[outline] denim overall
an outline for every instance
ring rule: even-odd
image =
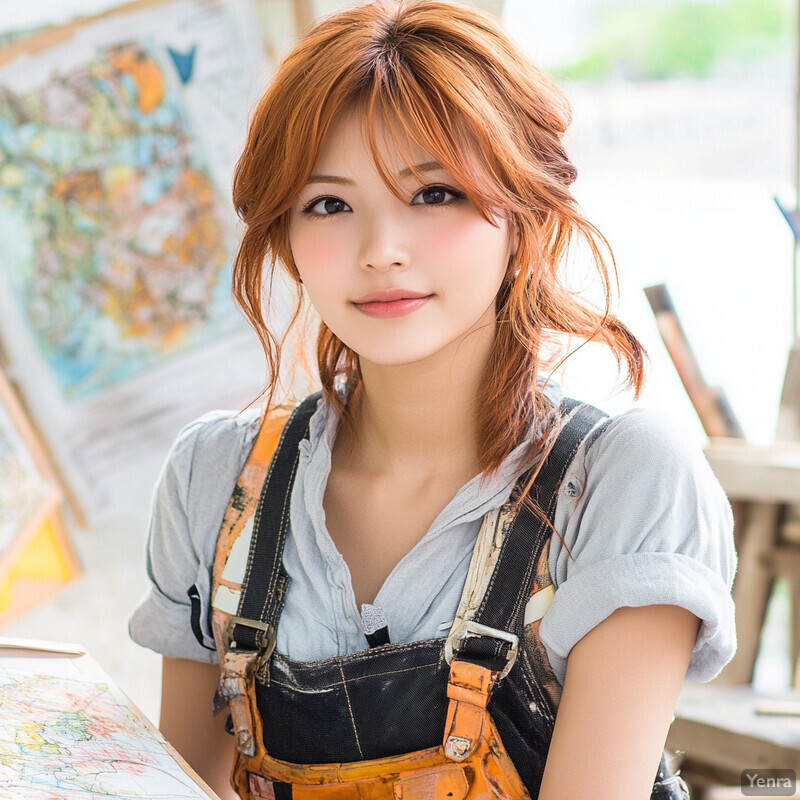
[[[299,442],[308,436],[308,424],[322,393],[316,392],[292,409],[280,409],[266,420],[234,492],[221,529],[214,568],[211,620],[222,671],[214,711],[229,705],[229,729],[238,743],[231,784],[246,800],[313,800],[458,800],[538,798],[561,692],[538,634],[539,620],[525,624],[526,608],[553,591],[548,565],[550,528],[523,507],[516,513],[510,509],[530,474],[521,475],[507,503],[484,517],[462,599],[449,637],[383,644],[356,653],[309,662],[294,661],[273,650],[288,579],[281,562],[288,527],[290,495],[298,461]],[[594,407],[566,398],[560,403],[561,431],[533,486],[534,497],[552,525],[560,482],[583,440],[590,446],[610,420]],[[688,788],[679,774],[670,775],[663,752],[650,800],[689,800]]]

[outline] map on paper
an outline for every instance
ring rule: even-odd
[[[180,428],[211,408],[242,409],[258,395],[265,379],[264,358],[258,340],[231,299],[231,269],[240,230],[231,198],[232,173],[245,141],[248,112],[270,78],[250,0],[147,0],[122,6],[107,14],[22,37],[0,49],[0,343],[30,411],[74,497],[91,525],[117,515],[137,513],[147,502],[160,465]]]
[[[25,659],[24,668],[16,668],[12,659],[1,659],[0,664],[0,796],[29,800],[89,800],[111,798],[173,800],[188,798],[209,798],[209,794],[172,758],[160,736],[131,711],[127,701],[113,685],[88,675],[53,674],[48,668],[51,659],[42,659],[37,672],[35,659]],[[55,664],[71,660],[55,658]]]
[[[38,86],[20,92],[0,85],[0,257],[30,331],[67,398],[79,397],[139,373],[157,361],[214,334],[226,315],[227,267],[231,248],[230,225],[179,97],[176,80],[159,48],[143,39],[97,48],[84,62],[49,72]]]

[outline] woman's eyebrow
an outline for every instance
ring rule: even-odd
[[[307,181],[306,185],[313,183],[332,183],[351,186],[355,186],[355,182],[348,178],[338,176],[318,174],[312,174]],[[415,170],[422,172],[440,170],[445,171],[440,163],[436,161],[430,161],[416,165]],[[411,167],[405,167],[398,173],[399,179],[406,179],[413,174]]]

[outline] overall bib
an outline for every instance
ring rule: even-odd
[[[283,569],[282,554],[288,528],[291,491],[298,461],[299,442],[308,436],[308,424],[322,393],[316,392],[291,409],[278,409],[265,421],[240,476],[222,524],[213,571],[211,621],[222,672],[214,711],[230,706],[229,730],[237,737],[232,783],[243,800],[473,800],[538,798],[562,687],[553,673],[537,630],[554,592],[548,566],[550,528],[524,508],[515,514],[510,507],[530,475],[522,474],[506,503],[484,515],[456,617],[448,637],[380,645],[356,653],[309,662],[294,661],[275,651],[276,632],[289,579]],[[567,398],[561,402],[562,429],[534,484],[534,498],[553,523],[559,485],[580,444],[589,436],[589,447],[610,419],[593,407]],[[679,774],[670,775],[663,753],[650,800],[689,800],[688,788]]]

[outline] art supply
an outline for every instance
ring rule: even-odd
[[[269,76],[250,0],[143,0],[113,8],[99,15],[16,38],[0,50],[0,151],[15,154],[0,172],[0,276],[0,343],[20,392],[74,498],[74,505],[91,526],[135,510],[149,494],[150,481],[175,432],[205,409],[241,407],[259,392],[262,354],[251,332],[228,298],[229,274],[237,237],[236,218],[228,203],[232,168],[244,141],[247,109]]]
[[[4,754],[0,776],[0,796],[24,800],[57,797],[61,800],[87,800],[98,797],[131,800],[206,800],[217,797],[80,645],[21,639],[1,638],[0,643],[0,752]]]
[[[48,597],[78,575],[79,567],[65,533],[59,509],[63,492],[40,436],[26,413],[12,385],[0,369],[0,626]]]

